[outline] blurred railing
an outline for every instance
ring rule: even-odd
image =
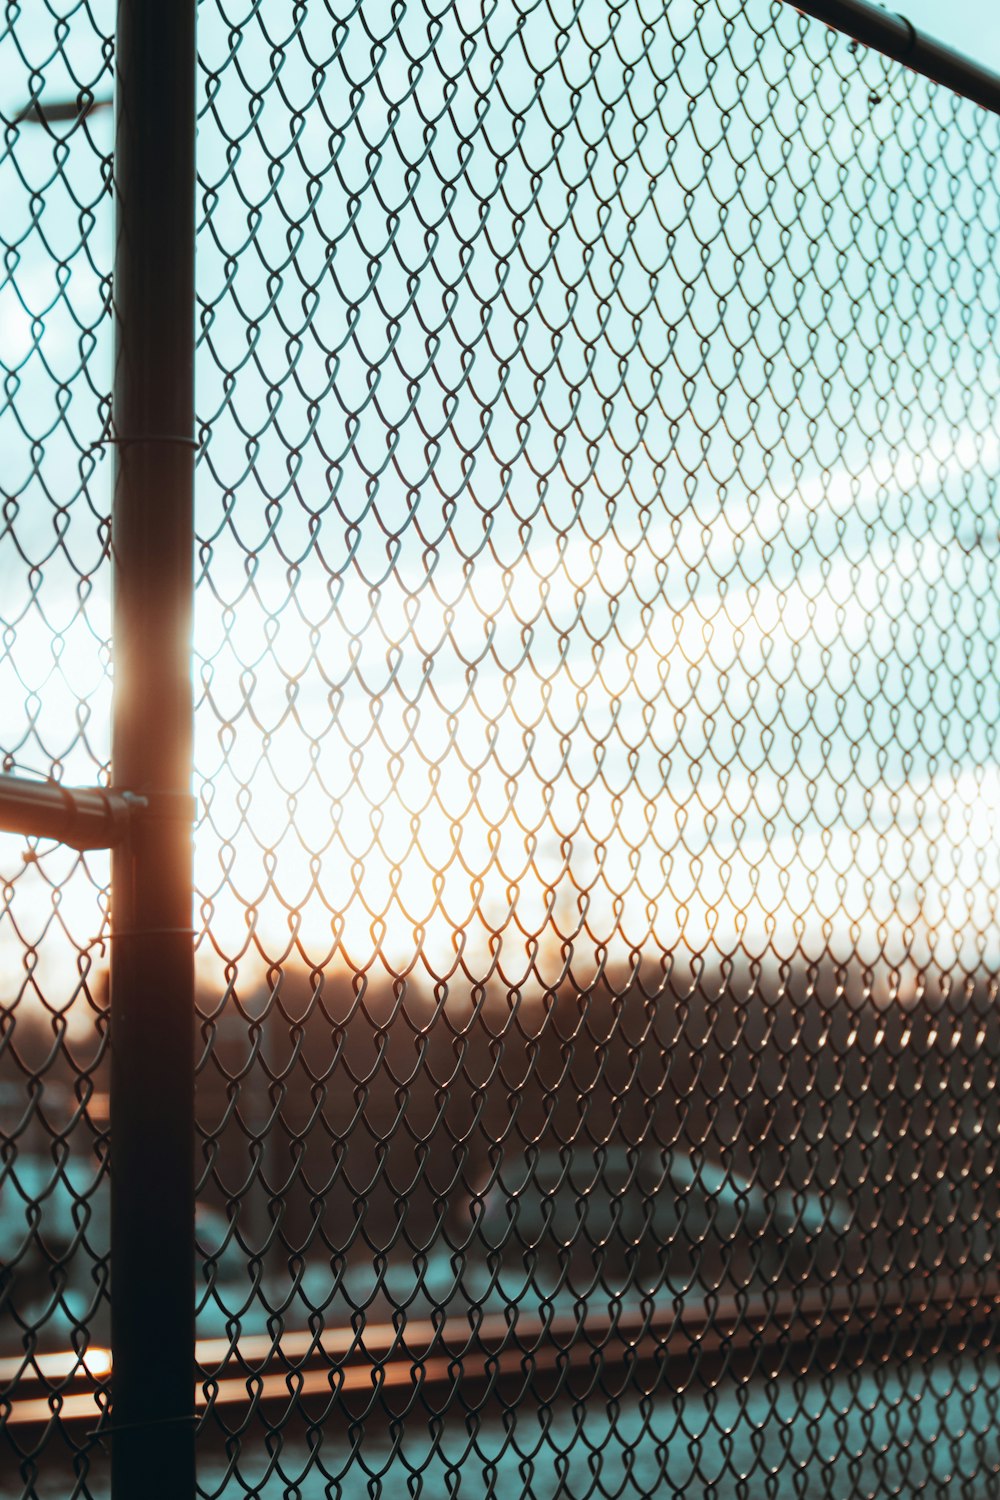
[[[367,1324],[363,1341],[350,1327],[261,1335],[197,1340],[197,1359],[206,1381],[195,1393],[196,1407],[236,1407],[238,1423],[263,1405],[299,1418],[324,1417],[333,1398],[351,1419],[385,1423],[408,1412],[416,1395],[428,1398],[432,1410],[446,1415],[457,1398],[487,1415],[492,1403],[500,1413],[521,1398],[555,1403],[592,1397],[597,1375],[627,1396],[634,1381],[661,1381],[667,1371],[683,1386],[693,1380],[776,1379],[828,1359],[840,1370],[870,1370],[917,1356],[927,1359],[957,1345],[974,1357],[992,1350],[1000,1307],[1000,1282],[973,1278],[915,1296],[912,1285],[900,1283],[739,1298],[729,1294],[674,1309],[622,1307],[610,1314],[591,1310],[512,1319],[501,1313],[408,1319],[403,1330],[391,1324]],[[44,1428],[53,1420],[52,1393],[57,1390],[61,1422],[92,1423],[111,1368],[110,1353],[96,1349],[82,1358],[70,1352],[3,1361],[0,1377],[18,1383],[18,1396],[5,1410],[4,1421],[14,1427]]]

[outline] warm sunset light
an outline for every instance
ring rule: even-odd
[[[972,33],[945,38],[866,0],[170,0],[8,5],[0,48],[0,1500],[682,1500],[994,1493],[1000,1252],[1000,280],[999,22],[980,0]]]

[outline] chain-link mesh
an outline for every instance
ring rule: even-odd
[[[0,245],[4,256],[0,282],[0,483],[4,518],[0,536],[0,732],[5,770],[39,772],[70,784],[106,781],[109,749],[108,463],[102,443],[109,413],[112,213],[110,176],[113,6],[7,4],[0,30]],[[0,1489],[4,1495],[88,1494],[92,1441],[109,1374],[107,1120],[106,856],[0,834],[0,1296],[0,1417],[6,1432]]]
[[[996,1272],[997,684],[997,123],[986,114],[776,4],[338,4],[202,2],[201,6],[198,701],[200,1474],[205,1497],[702,1495],[985,1493],[997,1473]],[[13,201],[4,328],[8,582],[5,746],[32,768],[93,780],[106,764],[104,431],[109,257],[106,114],[48,126],[14,115],[39,87],[107,91],[106,15],[10,15],[22,90],[5,115]],[[4,1351],[22,1398],[58,1415],[11,1428],[29,1495],[71,1454],[79,1494],[103,1494],[91,1393],[59,1415],[59,1379],[101,1394],[106,1262],[102,1207],[103,1000],[91,966],[108,867],[97,857],[52,853],[26,865],[9,842],[3,1098],[6,1135]],[[63,1376],[35,1352],[75,1350]]]
[[[973,1492],[994,1470],[998,1371],[969,1345],[989,1307],[996,1228],[996,795],[997,132],[991,118],[786,11],[762,4],[365,4],[203,7],[200,700],[202,954],[221,977],[204,995],[203,1193],[231,1225],[204,1282],[205,1494],[763,1494]]]

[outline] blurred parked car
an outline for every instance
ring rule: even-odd
[[[606,1149],[587,1157],[542,1151],[533,1161],[511,1160],[453,1215],[446,1237],[412,1259],[399,1254],[376,1257],[362,1251],[337,1273],[319,1259],[306,1266],[300,1282],[305,1299],[346,1322],[356,1307],[372,1320],[388,1320],[397,1308],[416,1318],[442,1307],[455,1314],[474,1305],[486,1312],[539,1311],[543,1302],[569,1306],[582,1297],[606,1308],[608,1298],[704,1299],[711,1294],[806,1284],[830,1278],[840,1264],[853,1221],[846,1203],[830,1194],[782,1187],[769,1190],[701,1156],[675,1151],[628,1153],[623,1149]],[[280,1277],[274,1279],[273,1295],[280,1291]]]
[[[696,1153],[602,1148],[594,1153],[542,1151],[532,1158],[508,1158],[471,1199],[455,1207],[444,1234],[421,1253],[374,1253],[361,1242],[336,1264],[321,1256],[302,1256],[286,1269],[273,1254],[268,1264],[246,1254],[225,1214],[204,1203],[196,1205],[198,1332],[201,1337],[262,1333],[279,1318],[289,1330],[307,1325],[318,1309],[327,1327],[349,1324],[359,1308],[370,1322],[390,1321],[397,1308],[418,1319],[441,1307],[461,1316],[473,1305],[487,1312],[539,1311],[543,1302],[569,1306],[582,1297],[606,1308],[608,1298],[696,1298],[828,1279],[840,1264],[852,1222],[847,1205],[830,1194],[763,1187]],[[0,1341],[21,1345],[20,1319],[38,1324],[44,1346],[63,1345],[81,1323],[99,1343],[107,1340],[107,1301],[100,1288],[109,1244],[108,1180],[90,1163],[70,1162],[59,1172],[49,1157],[22,1155],[0,1186]]]
[[[79,1323],[88,1327],[92,1337],[107,1341],[108,1304],[102,1290],[110,1244],[110,1196],[108,1175],[93,1161],[70,1158],[59,1168],[50,1155],[20,1152],[0,1180],[0,1354],[21,1348],[21,1322],[37,1324],[40,1339],[46,1346],[65,1343]],[[194,1212],[197,1247],[196,1282],[203,1303],[198,1331],[221,1330],[226,1320],[206,1293],[206,1265],[214,1283],[242,1285],[247,1279],[246,1260],[234,1241],[224,1214],[199,1201]]]
[[[583,1296],[604,1291],[613,1295],[730,1292],[742,1288],[800,1281],[832,1272],[851,1219],[847,1206],[831,1195],[782,1187],[769,1190],[698,1154],[667,1150],[632,1152],[605,1148],[591,1157],[543,1151],[534,1162],[503,1169],[482,1194],[477,1228],[490,1289],[515,1302],[535,1291]]]

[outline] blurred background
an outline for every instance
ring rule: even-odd
[[[205,1494],[454,1493],[464,1463],[474,1493],[590,1494],[596,1482],[765,1495],[788,1473],[840,1490],[994,1472],[997,1371],[982,1352],[825,1351],[783,1385],[757,1365],[699,1378],[700,1340],[761,1317],[762,1340],[843,1296],[875,1326],[883,1305],[933,1306],[992,1305],[997,1247],[998,686],[997,141],[996,119],[777,4],[473,7],[206,4],[201,7],[196,687],[199,1331]],[[0,725],[6,768],[85,785],[109,777],[110,673],[111,7],[12,11],[0,47],[5,277],[0,293],[4,513]],[[107,858],[0,835],[0,937],[0,1366],[12,1411],[9,1494],[104,1494],[104,1454],[87,1432],[105,1396],[108,1338]],[[490,1317],[525,1351],[569,1317],[577,1350],[629,1368],[622,1341],[696,1327],[686,1374],[665,1360],[587,1403],[538,1393],[463,1405],[461,1356],[437,1406],[410,1418],[376,1382],[362,1444],[340,1372],[418,1364],[444,1321],[482,1351]],[[1000,54],[1000,22],[988,6],[914,4],[910,18],[991,67]],[[295,1385],[304,1350],[326,1413],[320,1422]]]

